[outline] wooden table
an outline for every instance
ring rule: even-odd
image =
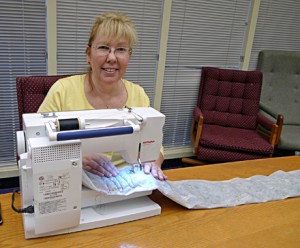
[[[0,247],[6,248],[15,247],[28,247],[32,248],[51,247],[108,247],[133,248],[142,247],[157,248],[214,247],[256,247],[300,247],[300,198],[295,198],[258,204],[251,204],[234,207],[208,210],[188,210],[165,197],[159,191],[154,191],[151,198],[163,207],[161,215],[131,222],[85,231],[70,234],[27,240],[24,237],[21,215],[11,211],[11,194],[0,195],[2,207],[4,222],[0,229]],[[170,180],[195,179],[218,180],[225,180],[237,177],[248,177],[259,174],[267,175],[278,170],[290,171],[300,169],[300,157],[289,157],[275,158],[229,163],[192,167],[165,171]],[[16,205],[19,206],[19,198],[16,198]]]

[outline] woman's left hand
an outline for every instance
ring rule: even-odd
[[[144,164],[143,165],[144,173],[147,174],[152,174],[154,178],[164,181],[165,180],[167,180],[167,177],[163,172],[160,166],[155,162],[149,162]]]

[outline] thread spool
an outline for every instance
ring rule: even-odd
[[[56,122],[57,131],[64,131],[73,130],[84,129],[84,122],[79,118],[70,118],[68,119],[57,119]]]

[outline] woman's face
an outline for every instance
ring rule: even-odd
[[[105,34],[100,30],[97,34],[93,42],[91,47],[87,53],[86,57],[87,63],[89,63],[92,69],[92,75],[94,80],[97,81],[93,83],[99,83],[109,85],[116,83],[123,77],[127,69],[130,56],[129,48],[129,44],[127,39],[123,38],[116,40],[107,41],[105,38]]]

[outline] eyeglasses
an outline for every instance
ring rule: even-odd
[[[92,46],[92,48],[96,49],[96,52],[98,56],[108,56],[110,52],[113,52],[115,56],[119,58],[123,58],[127,56],[131,52],[131,48],[127,48],[123,47],[113,48],[108,46],[102,45],[98,45],[100,46]]]

